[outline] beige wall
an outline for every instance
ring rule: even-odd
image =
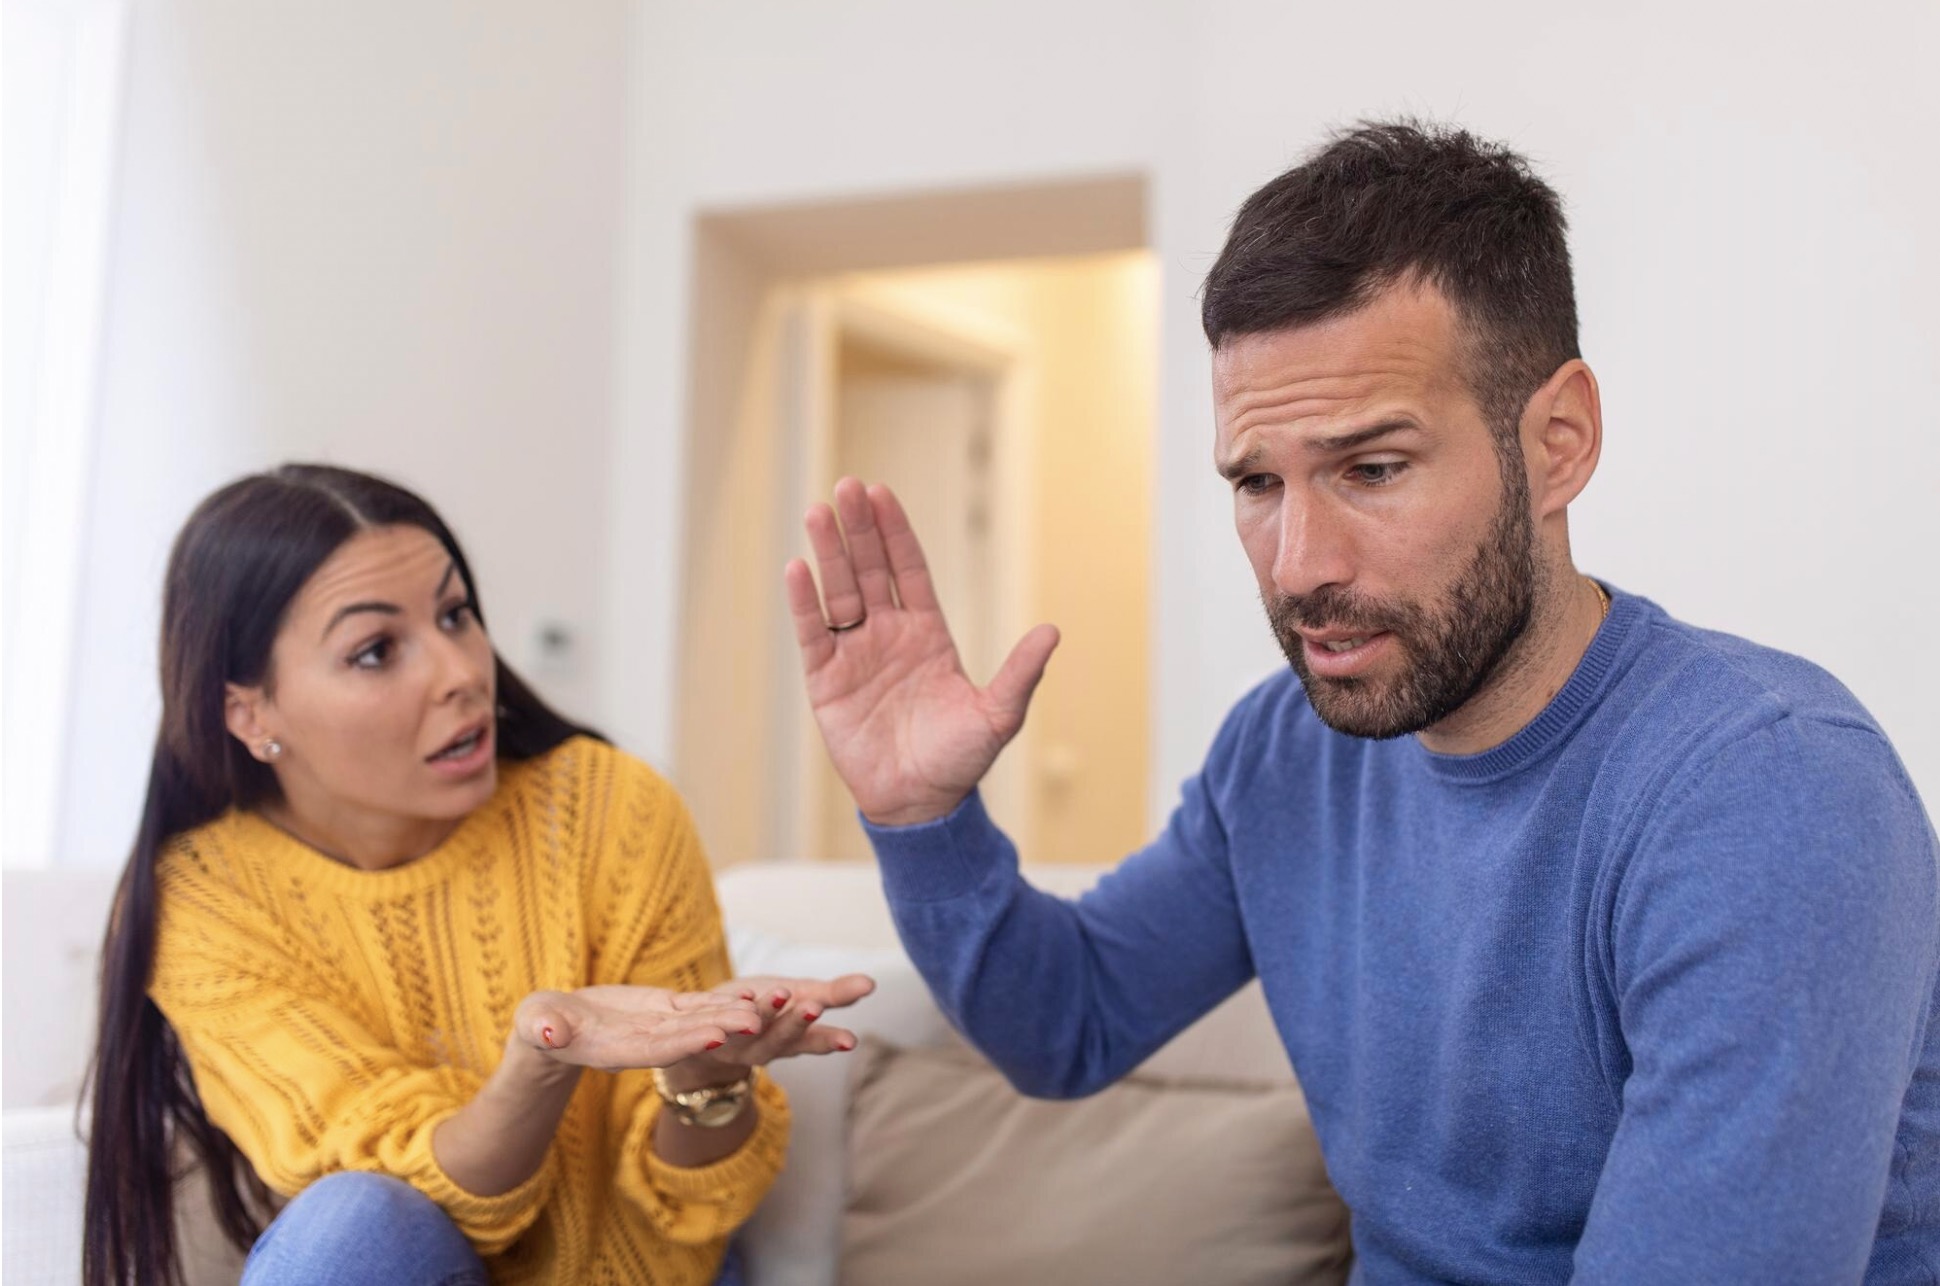
[[[1056,624],[1064,637],[1030,713],[1032,777],[1027,791],[1033,860],[1112,861],[1143,842],[1147,825],[1151,467],[1159,306],[1157,266],[1145,251],[1101,256],[874,273],[844,278],[840,289],[856,298],[920,315],[947,311],[989,329],[1009,330],[1025,345],[1029,372],[1021,407],[1028,418],[1033,480],[1029,616]]]

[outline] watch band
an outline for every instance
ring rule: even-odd
[[[651,1075],[655,1090],[666,1106],[683,1125],[707,1128],[721,1128],[735,1121],[752,1101],[757,1069],[751,1069],[739,1080],[722,1085],[705,1086],[683,1091],[674,1091],[662,1068],[652,1068]]]

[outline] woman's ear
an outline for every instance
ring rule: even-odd
[[[268,763],[275,755],[267,748],[275,742],[275,736],[266,723],[267,699],[261,686],[247,686],[231,683],[226,685],[224,715],[227,729],[253,757]]]

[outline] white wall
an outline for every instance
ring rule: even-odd
[[[1928,156],[1940,95],[1929,69],[1940,39],[1940,10],[1920,0],[1793,12],[1767,4],[1623,6],[1620,20],[1530,2],[1362,7],[1243,2],[1118,4],[1010,0],[960,7],[750,2],[655,8],[640,37],[625,324],[614,462],[607,695],[614,728],[650,751],[669,744],[678,520],[690,218],[700,209],[1131,168],[1150,174],[1165,309],[1158,463],[1154,804],[1166,808],[1231,700],[1279,661],[1231,529],[1227,492],[1210,470],[1209,390],[1194,296],[1238,202],[1340,121],[1405,110],[1451,117],[1527,150],[1564,194],[1572,214],[1586,353],[1605,383],[1607,444],[1603,469],[1574,514],[1579,564],[1690,619],[1809,655],[1837,672],[1883,720],[1929,800],[1940,800],[1940,700],[1928,655],[1940,616],[1929,580],[1940,537],[1934,494],[1940,252],[1928,230],[1940,193]]]
[[[535,7],[502,0],[330,4],[155,0],[133,7],[76,669],[60,859],[112,863],[126,850],[154,720],[153,639],[163,547],[195,498],[234,472],[295,454],[390,469],[425,490],[471,543],[502,643],[518,661],[531,623],[552,612],[583,628],[589,668],[553,688],[636,750],[664,761],[672,751],[692,220],[700,209],[1134,169],[1150,176],[1164,315],[1156,525],[1154,805],[1163,809],[1233,696],[1280,661],[1262,624],[1209,459],[1208,379],[1193,297],[1238,202],[1339,120],[1406,109],[1451,116],[1528,149],[1567,196],[1573,216],[1587,353],[1605,381],[1608,439],[1603,470],[1575,514],[1581,564],[1688,617],[1812,655],[1840,674],[1884,721],[1929,799],[1940,799],[1940,699],[1932,676],[1935,436],[1940,258],[1927,228],[1940,201],[1926,132],[1940,115],[1940,9],[1923,0],[1792,11],[1768,4],[1623,6],[1620,20],[1509,0],[1355,8],[1244,0],[1002,0],[946,6],[852,0]]]
[[[516,665],[531,660],[533,627],[550,616],[576,627],[584,652],[578,672],[541,676],[541,686],[571,712],[597,719],[612,370],[632,15],[623,0],[587,0],[564,22],[555,11],[501,0],[430,3],[243,4],[217,0],[156,0],[132,8],[121,162],[109,257],[98,426],[58,861],[118,864],[132,838],[159,706],[154,672],[161,574],[168,541],[199,497],[234,474],[293,458],[322,458],[394,475],[427,495],[466,542],[500,647]]]

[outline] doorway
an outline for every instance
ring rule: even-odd
[[[702,221],[698,234],[687,566],[676,778],[715,861],[870,859],[849,796],[829,767],[802,693],[799,662],[778,586],[781,563],[806,552],[800,514],[844,473],[887,483],[902,497],[923,542],[952,632],[972,680],[985,683],[1017,638],[1040,619],[1056,622],[1065,636],[1022,732],[981,787],[986,806],[1030,860],[1110,861],[1143,840],[1149,743],[1149,528],[1158,311],[1158,267],[1140,246],[1023,258],[968,255],[862,270],[787,274],[772,261],[779,252],[824,268],[840,260],[827,243],[804,243],[844,223],[821,213],[790,235],[776,211]],[[1044,192],[1032,193],[1003,233],[1002,201],[979,193],[981,219],[954,218],[932,206],[922,228],[971,229],[990,246],[1047,224],[1061,250],[1088,233],[1143,242],[1142,217],[1114,222],[1100,212],[1128,198],[1142,212],[1142,187],[1112,181],[1105,201],[1097,184],[1082,185],[1064,225]],[[859,222],[878,231],[868,248],[894,242],[919,255],[908,228],[892,239],[878,210]]]

